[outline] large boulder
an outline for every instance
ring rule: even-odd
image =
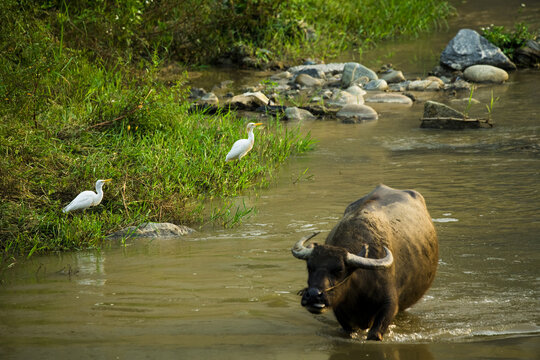
[[[442,53],[440,59],[441,64],[460,71],[470,66],[479,64],[492,65],[507,70],[515,70],[516,66],[500,49],[492,44],[485,38],[473,30],[467,29],[461,29],[453,39],[448,44]]]
[[[465,69],[464,73],[463,73],[466,80],[479,83],[501,83],[508,80],[508,74],[505,70],[489,65],[474,65]]]
[[[372,70],[358,63],[351,62],[345,64],[343,70],[343,74],[341,80],[341,84],[343,88],[347,88],[355,84],[357,80],[363,77],[367,77],[370,80],[377,80],[378,78],[377,74]]]

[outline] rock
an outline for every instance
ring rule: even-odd
[[[332,73],[332,74],[337,73],[343,72],[343,69],[345,64],[343,63],[332,63],[330,64],[326,64],[306,65],[302,65],[289,68],[288,71],[294,74],[298,73],[303,70],[308,69],[316,69],[321,71],[325,73],[325,74]]]
[[[388,90],[394,92],[402,92],[406,91],[410,83],[410,81],[404,81],[404,82],[388,84]]]
[[[441,89],[443,86],[443,84],[441,80],[437,81],[430,79],[427,79],[423,80],[418,80],[412,81],[408,84],[407,89],[407,90],[412,91],[432,91]]]
[[[402,82],[406,80],[402,72],[403,71],[390,70],[380,75],[381,79],[386,81],[389,84]]]
[[[480,83],[486,82],[489,83],[501,83],[508,80],[508,74],[506,71],[490,65],[474,65],[465,69],[464,74],[465,79],[475,82]]]
[[[317,118],[310,112],[306,110],[298,108],[299,107],[287,107],[285,110],[285,115],[287,119],[292,120],[312,120]]]
[[[270,79],[276,81],[290,79],[294,76],[293,75],[291,72],[287,71],[284,71],[277,74],[271,76]]]
[[[426,118],[444,117],[449,118],[457,118],[464,119],[466,115],[444,104],[438,102],[432,101],[427,101],[424,105],[424,112],[423,117]]]
[[[268,105],[269,99],[261,92],[248,92],[243,94],[234,96],[229,102],[230,103],[241,108],[246,108],[248,109]]]
[[[108,236],[111,239],[123,237],[178,237],[186,235],[191,233],[195,231],[195,230],[183,225],[179,226],[171,223],[158,223],[150,222],[148,223],[142,223],[139,227],[133,226],[120,230]]]
[[[346,91],[336,90],[333,95],[332,98],[327,101],[327,104],[333,106],[342,107],[348,104],[364,104],[364,100],[363,96],[359,95],[354,95]]]
[[[326,77],[325,73],[322,69],[318,68],[306,68],[297,72],[298,75],[302,74],[306,74],[314,78],[319,79],[325,79]]]
[[[199,102],[203,104],[213,105],[217,105],[219,103],[219,99],[218,98],[214,93],[210,92],[205,94],[201,97]]]
[[[343,73],[341,81],[342,88],[347,88],[352,85],[357,83],[356,81],[360,78],[366,76],[370,80],[377,80],[378,78],[377,74],[372,70],[362,65],[357,63],[352,62],[350,63],[346,63],[343,69]]]
[[[346,89],[345,91],[355,96],[362,96],[368,93],[357,85],[353,85]]]
[[[451,83],[447,84],[445,84],[444,88],[445,90],[462,91],[470,91],[471,87],[470,83],[462,79],[457,79],[457,80]]]
[[[296,77],[295,82],[296,83],[303,86],[311,87],[318,86],[322,86],[324,82],[323,80],[315,78],[305,73],[301,73]]]
[[[482,64],[495,66],[507,70],[515,70],[516,66],[500,49],[492,44],[474,30],[466,29],[461,29],[453,39],[448,44],[442,53],[440,59],[440,63],[453,69],[458,70],[463,70],[470,66],[475,65]]]
[[[388,85],[386,81],[382,79],[378,79],[376,80],[372,80],[367,83],[364,87],[365,90],[372,91],[376,90],[379,91],[384,91],[388,89]]]
[[[191,88],[190,91],[189,98],[192,99],[199,99],[208,93],[202,88],[198,88],[194,87],[195,88]]]
[[[399,104],[407,106],[412,106],[413,102],[412,99],[407,96],[399,94],[387,93],[383,93],[381,94],[377,94],[365,99],[365,102],[370,103],[380,103],[395,104]]]
[[[525,46],[515,51],[514,55],[514,59],[519,66],[524,67],[540,67],[540,45],[537,41],[529,40]]]
[[[428,128],[443,129],[456,130],[493,127],[488,119],[469,119],[462,113],[444,104],[432,101],[427,101],[424,106],[424,113],[420,127],[423,128]]]
[[[377,112],[372,108],[368,106],[359,104],[347,104],[342,109],[337,112],[336,116],[345,122],[353,122],[357,123],[360,122],[377,120],[378,116]]]

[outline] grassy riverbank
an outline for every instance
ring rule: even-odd
[[[261,131],[256,131],[256,145],[251,153],[239,163],[227,164],[222,161],[234,140],[245,136],[245,119],[239,119],[232,112],[213,116],[189,112],[188,87],[183,76],[174,84],[160,82],[158,74],[163,61],[180,61],[186,64],[208,63],[220,57],[248,54],[266,61],[275,58],[325,57],[351,47],[360,46],[385,38],[422,31],[442,21],[449,9],[445,2],[425,0],[346,3],[335,1],[239,1],[235,2],[195,1],[85,1],[75,2],[55,1],[5,0],[0,3],[0,182],[0,248],[3,264],[12,263],[17,255],[29,256],[40,252],[97,247],[107,233],[148,220],[191,224],[212,221],[221,225],[232,225],[249,209],[234,209],[226,199],[256,186],[264,186],[275,169],[292,154],[304,152],[313,145],[309,136],[284,127],[278,120],[270,120]],[[92,189],[98,178],[114,178],[105,188],[105,197],[101,205],[83,213],[65,215],[60,211],[79,191]],[[210,199],[222,199],[216,209],[205,209]],[[329,18],[340,18],[339,24]]]

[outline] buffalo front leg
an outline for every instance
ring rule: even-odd
[[[384,334],[393,320],[398,311],[398,304],[394,301],[388,301],[380,310],[375,317],[373,324],[370,329],[367,336],[367,340],[382,341]]]

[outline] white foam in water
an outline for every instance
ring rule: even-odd
[[[431,220],[434,222],[443,223],[454,222],[458,222],[459,220],[455,218],[436,218]]]

